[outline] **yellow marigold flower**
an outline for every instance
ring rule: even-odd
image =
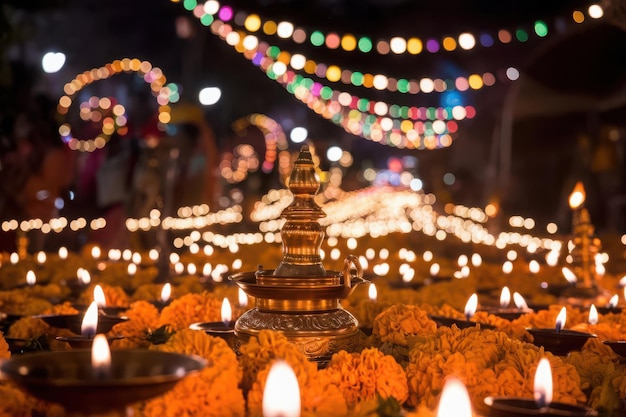
[[[359,353],[349,353],[345,351],[341,351],[333,355],[327,368],[320,371],[328,377],[342,392],[349,408],[353,408],[360,402],[368,400],[374,400],[379,396],[385,399],[393,397],[400,403],[405,402],[408,397],[408,386],[405,372],[392,356],[386,355],[375,348],[363,350]]]
[[[2,332],[0,332],[0,360],[5,359],[9,359],[11,355],[9,348],[9,346],[4,337]]]
[[[186,329],[182,329],[169,338],[165,344],[153,345],[150,349],[200,356],[207,360],[207,367],[197,374],[186,377],[170,391],[164,395],[147,402],[144,411],[144,417],[179,416],[222,416],[226,415],[235,417],[244,416],[245,410],[243,393],[239,387],[241,372],[238,366],[236,355],[223,339],[210,336],[203,332]]]
[[[217,322],[221,321],[221,308],[222,300],[214,297],[209,292],[205,292],[198,294],[187,294],[179,298],[174,300],[162,310],[159,320],[158,327],[164,325],[168,325],[174,330],[178,330],[187,328],[192,324],[198,322]]]
[[[130,305],[130,308],[123,313],[129,320],[115,325],[112,330],[112,334],[119,334],[126,339],[119,340],[118,347],[125,346],[144,347],[148,347],[150,343],[146,339],[147,335],[158,326],[159,312],[157,308],[152,304],[146,301],[136,301]]]
[[[384,343],[390,343],[403,346],[409,346],[407,336],[428,335],[434,333],[437,327],[435,322],[429,318],[427,313],[420,308],[414,305],[407,305],[399,304],[391,307],[379,314],[374,321],[373,331],[372,335]]]

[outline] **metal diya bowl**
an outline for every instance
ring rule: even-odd
[[[83,314],[69,314],[65,315],[42,315],[32,316],[35,318],[40,318],[49,325],[56,328],[62,329],[66,328],[79,336],[81,333],[81,327],[84,316]],[[99,313],[96,333],[108,333],[113,327],[115,325],[129,320],[127,317],[102,314]]]
[[[613,350],[614,354],[615,353],[622,358],[626,359],[626,340],[617,340],[619,341],[611,340],[606,340],[602,342]]]
[[[0,365],[0,376],[13,382],[40,400],[58,403],[70,412],[79,411],[85,414],[100,413],[121,409],[127,405],[161,395],[173,388],[181,379],[204,368],[207,364],[202,358],[169,352],[164,352],[141,349],[111,350],[111,368],[108,376],[98,376],[91,364],[91,349],[80,350],[41,352],[15,356]]]
[[[84,336],[80,335],[74,336],[57,336],[55,339],[59,341],[68,343],[72,349],[91,349],[93,342],[93,337]],[[125,337],[118,335],[113,336],[107,336],[107,340],[110,345],[113,341],[122,339]]]
[[[464,329],[478,326],[482,329],[487,329],[491,330],[495,329],[495,326],[484,323],[476,322],[472,321],[441,316],[429,316],[430,319],[436,322],[438,327],[444,326],[446,327],[450,327],[455,324],[459,329]]]
[[[98,309],[101,313],[108,315],[117,315],[124,312],[130,308],[129,306],[99,306]],[[73,304],[72,306],[80,312],[84,313],[89,306],[82,304]]]
[[[533,344],[539,347],[543,346],[545,350],[557,355],[562,356],[566,355],[570,352],[580,350],[589,338],[593,338],[597,337],[596,335],[572,330],[561,330],[557,332],[555,328],[530,328],[526,330],[533,336]]]

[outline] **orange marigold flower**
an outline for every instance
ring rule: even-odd
[[[158,327],[164,325],[168,325],[174,330],[178,330],[187,328],[192,324],[198,322],[217,322],[221,321],[221,308],[222,300],[214,297],[209,292],[205,292],[198,294],[187,294],[179,298],[174,300],[162,310],[159,320]]]
[[[427,313],[417,306],[400,304],[392,306],[381,313],[375,318],[372,335],[382,342],[405,346],[410,345],[406,337],[421,335],[428,335],[434,333],[437,327],[435,322],[429,318]]]
[[[29,407],[27,407],[27,400],[26,396],[22,390],[9,383],[0,383],[0,416],[7,417],[31,417],[31,411]]]
[[[123,288],[119,286],[114,286],[103,283],[99,283],[102,289],[105,297],[106,305],[113,307],[125,307],[129,305],[129,297]],[[88,288],[83,291],[79,297],[79,303],[88,305],[94,300],[93,295],[93,291],[96,284],[92,283]]]
[[[117,343],[118,347],[124,346],[143,347],[148,347],[150,343],[146,339],[147,335],[158,326],[159,312],[157,308],[152,304],[146,301],[136,301],[130,305],[130,308],[123,313],[129,320],[115,325],[112,330],[112,334],[118,334],[126,338],[121,340]]]
[[[9,349],[9,346],[4,337],[2,332],[0,332],[0,360],[5,359],[9,359],[11,355],[11,353]]]
[[[223,339],[210,336],[203,332],[186,329],[182,329],[169,338],[166,343],[159,345],[153,345],[150,349],[200,356],[207,360],[207,367],[197,374],[187,376],[171,390],[165,394],[147,402],[144,411],[144,417],[179,416],[186,416],[190,417],[199,415],[211,417],[225,416],[243,417],[245,413],[245,403],[242,391],[239,387],[241,372],[238,366],[236,355]]]
[[[408,397],[408,386],[405,372],[392,356],[387,355],[375,348],[370,348],[357,353],[349,353],[345,351],[341,351],[333,355],[327,368],[320,371],[338,386],[344,396],[348,407],[353,408],[360,402],[375,399],[379,396],[385,399],[393,397],[400,403],[405,402]]]

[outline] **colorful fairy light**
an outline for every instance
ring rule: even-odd
[[[86,86],[94,82],[104,80],[118,74],[134,72],[142,76],[143,80],[148,84],[159,105],[158,112],[159,129],[164,131],[167,124],[170,120],[170,89],[165,84],[166,78],[158,67],[153,67],[150,62],[137,59],[124,58],[120,60],[116,60],[101,67],[86,71],[78,75],[71,81],[64,86],[64,95],[60,97],[56,111],[63,116],[67,114],[73,102],[73,97]],[[91,152],[105,146],[113,131],[126,125],[123,106],[121,107],[113,107],[112,111],[116,119],[106,117],[99,120],[103,122],[102,132],[94,138],[86,139],[79,139],[74,137],[70,123],[65,121],[59,128],[59,133],[62,139],[70,149]],[[91,121],[96,121],[90,116],[96,114],[91,110],[98,105],[101,109],[108,98],[95,99],[94,103],[89,102],[90,110],[85,110],[85,113],[89,112]],[[85,107],[81,106],[81,113]],[[96,105],[95,100],[99,100]],[[115,127],[117,122],[118,128]]]

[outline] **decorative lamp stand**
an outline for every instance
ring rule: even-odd
[[[358,260],[354,255],[348,255],[344,262],[343,271],[327,271],[322,264],[320,253],[324,232],[318,220],[326,215],[313,199],[321,185],[315,175],[314,164],[307,145],[303,145],[289,179],[288,187],[294,196],[292,203],[283,210],[282,217],[286,220],[281,230],[283,246],[283,256],[276,270],[265,270],[260,266],[256,272],[243,272],[229,277],[247,294],[255,298],[256,306],[242,315],[235,323],[236,346],[265,329],[280,331],[291,342],[297,345],[307,357],[325,367],[333,354],[341,350],[354,351],[357,347],[359,335],[358,322],[354,316],[340,306],[340,300],[347,297],[357,284],[366,282],[362,277],[362,270]],[[356,274],[351,274],[354,267]]]

